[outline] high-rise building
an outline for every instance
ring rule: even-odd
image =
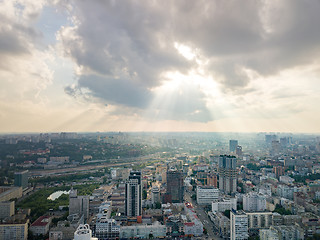
[[[179,171],[173,169],[169,169],[167,172],[167,194],[169,194],[173,203],[183,203],[184,189],[183,173]]]
[[[208,186],[212,186],[216,188],[218,187],[218,179],[217,174],[213,173],[209,173],[207,176],[207,184]]]
[[[248,239],[248,218],[245,212],[241,210],[239,211],[232,209],[230,213],[230,239],[233,240],[244,240]]]
[[[225,155],[221,155],[219,159],[219,189],[226,194],[231,194],[236,192],[237,185],[236,170],[236,157],[234,156]]]
[[[154,186],[152,189],[152,203],[154,204],[159,203],[161,202],[160,195],[160,190],[158,186]]]
[[[277,179],[281,178],[280,177],[280,176],[284,175],[284,167],[280,166],[274,166],[273,168],[273,172],[274,172]]]
[[[75,214],[83,215],[85,220],[87,220],[89,215],[89,196],[78,196],[77,194],[77,190],[75,189],[71,189],[69,195],[69,213],[70,215]]]
[[[239,146],[236,147],[236,154],[238,157],[242,156],[243,152],[242,151],[242,146],[237,145]]]
[[[15,172],[14,175],[14,185],[19,187],[23,187],[21,188],[23,189],[28,187],[28,179],[29,171],[27,170],[20,172]]]
[[[230,152],[234,152],[236,149],[238,145],[238,140],[229,140],[229,148]]]
[[[142,193],[141,176],[141,172],[137,171],[131,171],[129,177],[128,181],[126,182],[125,195],[125,212],[126,216],[141,216],[142,214]]]
[[[265,135],[265,140],[267,145],[271,145],[272,141],[276,141],[277,140],[277,136],[273,134],[267,134],[269,135]]]

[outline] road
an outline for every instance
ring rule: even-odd
[[[204,228],[206,228],[207,229],[208,239],[221,240],[223,240],[213,231],[214,227],[213,224],[209,218],[205,211],[202,207],[197,205],[195,201],[191,198],[191,194],[189,192],[185,192],[185,200],[191,203],[192,203],[193,206],[200,220],[203,224]]]
[[[153,160],[159,160],[154,158],[154,154],[153,154],[145,156],[128,158],[114,159],[109,159],[109,162],[105,163],[102,162],[98,164],[81,166],[83,165],[81,165],[76,167],[52,169],[44,170],[45,169],[37,170],[29,170],[30,172],[30,176],[48,176],[58,174],[76,173],[79,171],[86,171],[99,169],[107,167],[118,167],[135,164],[140,164]]]

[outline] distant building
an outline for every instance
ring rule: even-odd
[[[219,191],[217,188],[209,186],[197,186],[197,203],[200,205],[210,205],[212,202],[213,201],[218,199],[219,197]]]
[[[236,149],[236,154],[239,158],[240,155],[241,157],[243,153],[242,150],[242,146],[237,146]]]
[[[208,186],[212,186],[216,188],[218,187],[218,178],[217,174],[213,173],[209,173],[207,176],[207,184]]]
[[[50,229],[49,234],[49,240],[69,240],[73,239],[76,228],[71,226],[58,226]]]
[[[119,239],[120,229],[120,227],[114,219],[108,219],[107,217],[103,216],[96,221],[95,228],[95,237],[97,237],[99,239]]]
[[[31,224],[30,229],[30,230],[33,234],[34,235],[45,235],[49,232],[49,228],[51,223],[51,217],[47,216],[40,216],[36,221]]]
[[[248,218],[244,211],[241,211],[231,210],[230,215],[230,239],[233,240],[244,240],[248,239]]]
[[[280,166],[274,166],[273,168],[273,172],[274,172],[277,179],[279,179],[280,176],[284,175],[284,167]]]
[[[153,187],[151,191],[152,191],[152,202],[153,204],[160,203],[161,203],[160,194],[160,190],[158,186],[154,186],[156,187]]]
[[[246,212],[246,214],[248,218],[248,228],[250,231],[262,228],[269,228],[273,223],[273,213],[271,212]]]
[[[219,189],[226,194],[231,194],[236,192],[237,187],[237,183],[236,172],[237,174],[236,167],[236,158],[235,156],[221,155],[219,159]]]
[[[3,240],[13,240],[11,239],[20,240],[27,240],[28,236],[28,228],[29,220],[24,220],[23,222],[15,223],[0,223],[0,239]]]
[[[85,220],[88,219],[89,213],[89,196],[78,196],[77,194],[77,190],[75,189],[71,189],[69,195],[69,215],[79,214],[81,216],[82,214]]]
[[[12,199],[17,198],[17,199],[22,197],[22,187],[14,187],[0,186],[0,202],[4,201],[8,201]]]
[[[138,238],[142,239],[159,238],[165,238],[166,236],[167,230],[166,226],[159,223],[160,222],[156,222],[152,224],[138,224],[130,226],[121,226],[120,229],[121,229],[120,234],[120,239],[131,239]]]
[[[212,204],[212,212],[224,212],[226,210],[232,210],[232,209],[236,210],[237,208],[237,199],[235,198],[222,198],[224,199],[213,201]]]
[[[27,188],[28,186],[28,181],[29,171],[27,170],[20,172],[15,172],[14,175],[14,185],[18,187],[22,187],[22,189]]]
[[[291,225],[287,226],[283,225],[279,226],[271,226],[270,229],[271,231],[276,232],[277,236],[282,240],[303,240],[304,238],[304,232],[302,228],[298,225],[297,224],[295,225]]]
[[[88,224],[82,225],[84,224],[81,224],[74,233],[74,240],[98,240],[98,238],[92,237],[92,232],[89,225]]]
[[[238,145],[238,140],[229,140],[229,151],[231,152],[235,152]]]
[[[280,240],[278,234],[276,233],[278,232],[273,229],[260,229],[259,232],[259,239],[262,240]]]
[[[184,197],[184,184],[183,173],[179,171],[170,169],[167,172],[167,194],[171,195],[171,199],[173,203],[183,203]]]
[[[264,195],[254,192],[249,192],[249,193],[243,196],[243,210],[248,211],[264,211],[266,208],[266,198]]]
[[[271,135],[265,135],[265,138],[266,144],[270,145],[272,142],[272,141],[276,141],[277,140],[277,136],[273,134],[269,134]]]
[[[282,182],[286,184],[293,184],[294,180],[294,179],[288,176],[280,176],[279,178],[280,182]]]
[[[0,220],[5,219],[5,218],[13,216],[15,212],[15,202],[13,201],[6,201],[4,202],[0,202]]]
[[[125,215],[128,216],[132,217],[137,216],[141,216],[142,214],[142,193],[141,176],[141,172],[137,171],[131,171],[129,177],[128,181],[126,182],[125,193]]]
[[[209,212],[209,216],[211,220],[212,221],[221,237],[222,237],[225,239],[230,239],[230,219],[220,212]]]

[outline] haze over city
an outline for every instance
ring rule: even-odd
[[[316,1],[126,1],[69,1],[13,0],[0,2],[0,132],[38,132],[71,131],[79,132],[98,131],[170,131],[232,132],[302,132],[315,133],[320,131],[319,89],[320,3]]]

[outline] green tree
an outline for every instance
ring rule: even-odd
[[[196,200],[196,194],[194,194],[190,197],[194,200]]]
[[[145,190],[143,190],[143,199],[147,199],[147,191]]]
[[[159,202],[158,201],[155,205],[156,210],[157,209],[161,209],[161,203]]]
[[[225,210],[224,213],[224,215],[230,219],[230,212],[232,211],[228,210]]]

